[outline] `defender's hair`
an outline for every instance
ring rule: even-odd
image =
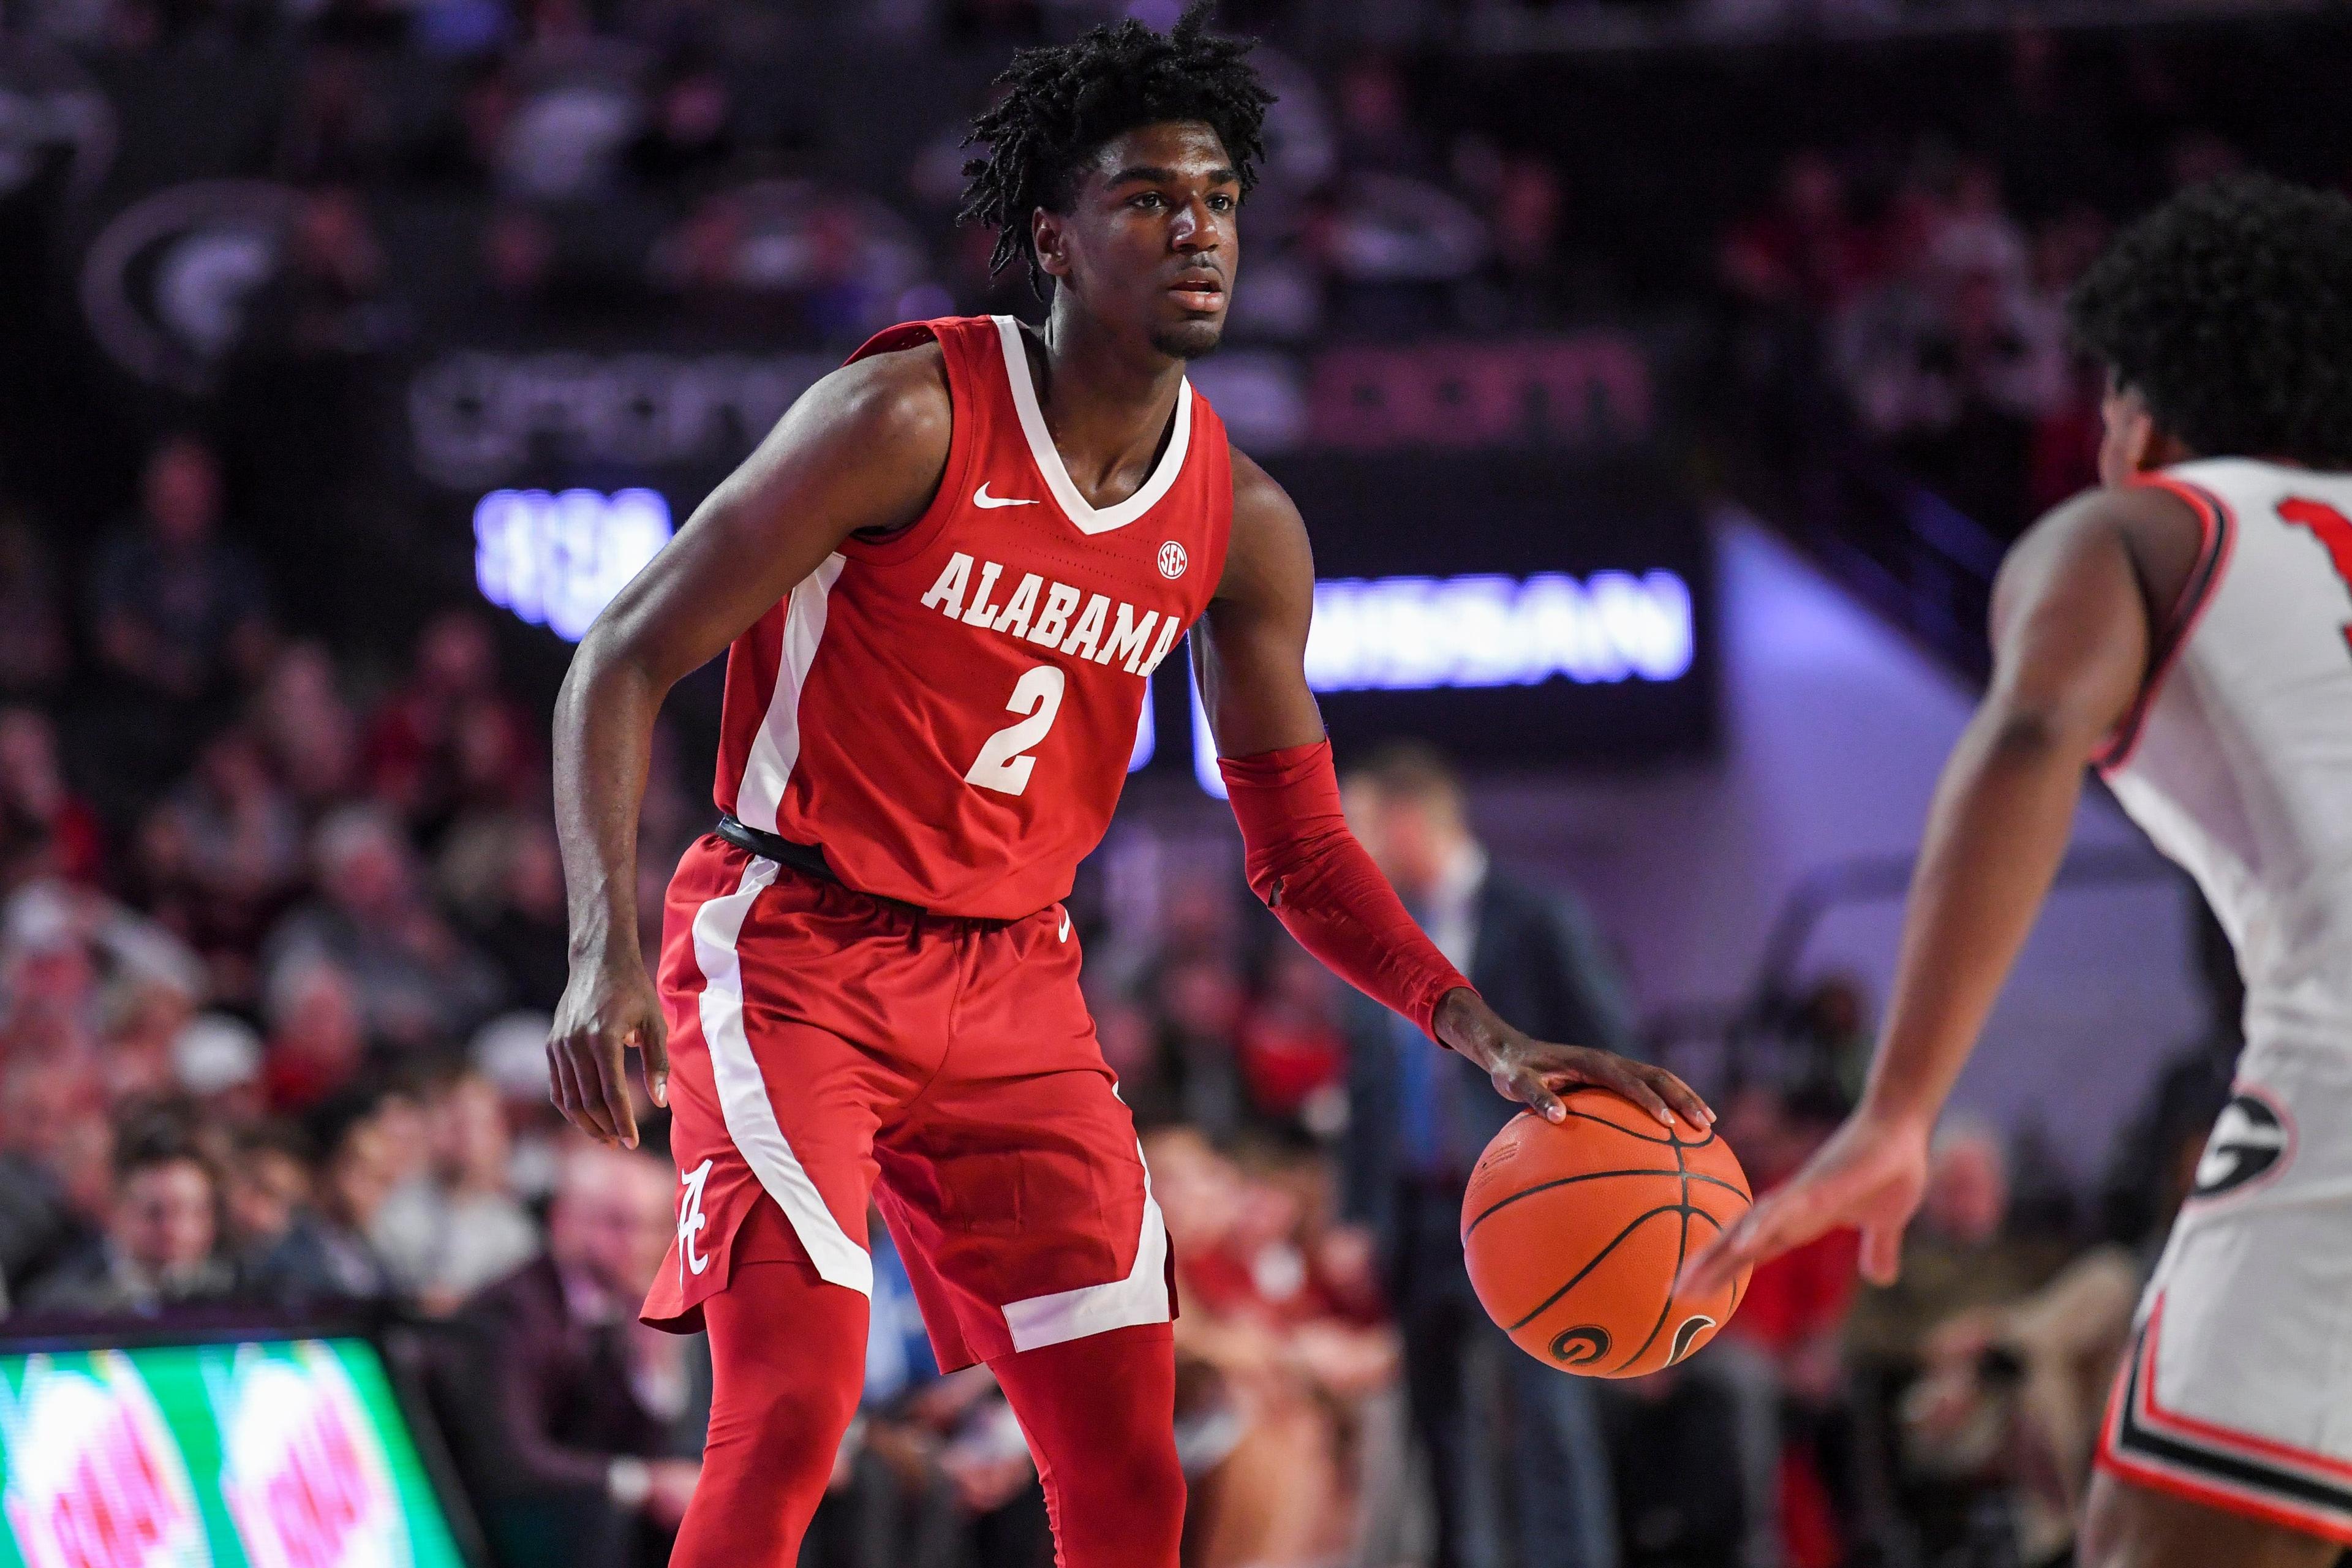
[[[964,144],[984,144],[989,151],[963,165],[968,181],[960,219],[997,229],[991,275],[1021,257],[1041,297],[1046,289],[1030,231],[1034,210],[1066,211],[1076,170],[1105,143],[1136,127],[1169,121],[1202,121],[1214,131],[1234,162],[1244,195],[1253,185],[1263,152],[1263,121],[1272,98],[1246,58],[1255,41],[1208,33],[1209,0],[1198,0],[1165,36],[1132,19],[1098,26],[1067,45],[1021,50],[995,83],[1008,90],[1001,101],[976,118]]]
[[[2352,468],[2352,201],[2266,177],[2242,175],[2183,191],[2126,229],[2077,285],[2068,305],[2077,339],[2113,367],[2117,385],[2138,392],[2161,426],[2200,455],[2279,458],[2331,469]]]

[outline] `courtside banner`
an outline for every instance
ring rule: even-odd
[[[0,1353],[0,1568],[463,1568],[465,1564],[380,1357],[364,1340],[316,1340]]]

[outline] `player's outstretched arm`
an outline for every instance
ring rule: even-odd
[[[672,542],[612,602],[580,644],[555,706],[553,742],[554,798],[569,901],[571,976],[548,1043],[551,1098],[574,1124],[601,1140],[634,1145],[637,1134],[624,1069],[625,1049],[639,1047],[651,1098],[667,1103],[666,1032],[658,999],[643,963],[635,914],[636,832],[656,710],[673,683],[722,651],[856,531],[901,528],[921,517],[940,482],[949,452],[951,413],[939,350],[929,345],[862,361],[828,375],[793,405],[747,461],[709,495]]]
[[[1558,1093],[1579,1083],[1607,1086],[1669,1121],[1677,1113],[1704,1127],[1712,1118],[1703,1101],[1673,1074],[1604,1050],[1535,1040],[1498,1016],[1417,927],[1346,825],[1328,742],[1305,673],[1305,651],[1313,606],[1314,570],[1304,522],[1285,491],[1254,462],[1234,451],[1234,519],[1226,564],[1192,652],[1232,805],[1244,835],[1249,883],[1300,944],[1366,994],[1406,1016],[1437,1040],[1487,1069],[1497,1090],[1557,1121],[1566,1114]]]
[[[1990,689],[1948,761],[1935,794],[1910,895],[1887,1023],[1860,1107],[1805,1167],[1691,1261],[1686,1289],[1707,1289],[1749,1267],[1848,1224],[1863,1230],[1862,1272],[1882,1285],[1896,1276],[1902,1233],[1921,1199],[1931,1131],[2038,913],[2065,853],[2085,769],[2136,702],[2148,673],[2152,639],[2148,581],[2169,572],[2146,564],[2193,521],[2184,503],[2157,489],[2091,491],[2048,516],[2014,547],[1996,584],[1992,624],[1996,664]]]

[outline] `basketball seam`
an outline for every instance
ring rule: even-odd
[[[1706,1138],[1693,1142],[1685,1142],[1671,1133],[1662,1137],[1636,1131],[1609,1119],[1578,1110],[1563,1103],[1567,1115],[1601,1123],[1610,1127],[1636,1141],[1663,1144],[1680,1149],[1706,1148],[1716,1141],[1718,1132],[1710,1125]],[[1570,1090],[1570,1097],[1579,1091]]]
[[[1556,1187],[1603,1178],[1639,1175],[1674,1174],[1656,1166],[1589,1173],[1569,1177],[1553,1179],[1521,1190],[1499,1200],[1483,1211],[1463,1230],[1462,1237],[1465,1242],[1480,1223],[1500,1209],[1522,1199]],[[1737,1184],[1705,1173],[1686,1173],[1688,1180],[1713,1184],[1736,1193],[1741,1192]],[[1682,1195],[1687,1199],[1686,1184]]]
[[[1642,1225],[1661,1215],[1674,1213],[1688,1214],[1694,1211],[1685,1204],[1661,1205],[1638,1215],[1624,1227],[1573,1276],[1549,1297],[1507,1328],[1507,1332],[1516,1332],[1547,1310],[1576,1286]]]
[[[1617,1369],[1620,1373],[1640,1359],[1654,1342],[1674,1310],[1682,1266],[1687,1252],[1688,1231],[1692,1208],[1689,1203],[1689,1174],[1681,1144],[1674,1143],[1680,1197],[1678,1238],[1675,1262],[1658,1316],[1644,1341],[1619,1364]]]

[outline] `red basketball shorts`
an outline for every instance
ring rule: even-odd
[[[877,1206],[905,1263],[943,1369],[1174,1316],[1169,1247],[1127,1109],[1118,1099],[1079,989],[1080,948],[1059,905],[1009,923],[919,913],[803,874],[708,835],[688,851],[670,886],[659,974],[669,1034],[672,1147],[681,1183],[676,1240],[643,1309],[646,1321],[688,1332],[699,1327],[699,1305],[748,1260],[783,1259],[810,1263],[824,1280],[871,1295],[868,1201]]]

